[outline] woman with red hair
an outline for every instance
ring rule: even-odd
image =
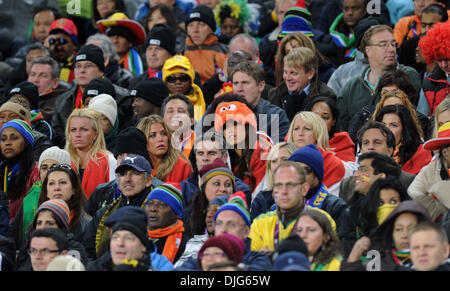
[[[428,64],[430,64],[436,61],[437,65],[433,72],[423,80],[423,88],[421,92],[417,110],[422,113],[429,116],[433,114],[436,108],[447,95],[449,93],[450,85],[449,81],[450,67],[450,23],[448,22],[435,24],[430,30],[428,30],[425,36],[421,38],[419,45],[420,49]]]

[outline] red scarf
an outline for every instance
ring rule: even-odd
[[[167,237],[162,254],[173,263],[176,255],[180,247],[183,234],[184,230],[183,222],[181,220],[177,220],[177,223],[174,225],[169,227],[152,230],[148,230],[148,234],[150,238],[160,238]]]
[[[82,97],[83,97],[83,93],[80,87],[79,87],[77,91],[77,93],[75,103],[75,107],[73,108],[82,108],[84,107]]]

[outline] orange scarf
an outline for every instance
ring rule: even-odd
[[[176,255],[180,247],[183,234],[184,230],[183,222],[181,220],[177,220],[177,223],[174,225],[169,227],[152,230],[148,230],[148,234],[150,238],[160,238],[167,237],[162,254],[173,263]]]

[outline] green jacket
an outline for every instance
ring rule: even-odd
[[[22,234],[22,239],[25,239],[25,234],[28,227],[32,222],[35,216],[38,207],[38,203],[40,195],[42,183],[42,181],[37,181],[39,182],[34,183],[28,192],[27,196],[24,198],[22,208],[23,206],[23,211]]]
[[[347,82],[342,89],[337,99],[337,105],[339,109],[342,130],[347,131],[352,117],[356,115],[367,105],[376,105],[380,100],[380,95],[375,93],[375,89],[371,89],[370,87],[364,79],[365,75],[370,68],[370,66],[363,71],[361,75]],[[392,68],[404,71],[409,77],[413,86],[415,87],[417,94],[419,94],[421,87],[421,81],[420,76],[415,69],[401,64],[398,64]]]

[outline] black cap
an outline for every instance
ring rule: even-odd
[[[146,78],[137,84],[133,90],[131,90],[130,96],[142,98],[148,102],[157,106],[161,107],[163,102],[165,98],[169,96],[170,94],[169,90],[167,86],[161,79],[157,78]]]
[[[8,101],[12,95],[16,94],[20,94],[25,96],[29,101],[31,106],[30,110],[37,109],[39,106],[39,94],[38,87],[33,84],[33,83],[26,81],[25,81],[18,84],[13,88],[10,91],[7,97]]]
[[[140,130],[133,126],[131,126],[119,132],[116,138],[116,143],[114,153],[117,156],[121,154],[126,153],[138,155],[142,156],[148,160],[149,160],[148,152],[147,147],[147,139],[144,133]]]
[[[149,33],[146,42],[146,48],[151,45],[156,45],[161,47],[167,50],[172,56],[176,54],[175,48],[176,44],[176,36],[174,30],[169,26],[165,24],[156,24]]]
[[[284,253],[292,251],[299,252],[300,252],[308,256],[308,250],[306,245],[302,238],[298,235],[296,234],[292,234],[289,236],[279,244],[279,245],[275,250],[273,259],[276,259],[276,257]]]
[[[214,15],[212,9],[207,6],[203,5],[199,5],[201,6],[198,6],[194,9],[192,11],[189,15],[189,19],[186,22],[186,28],[190,22],[195,21],[201,21],[206,23],[212,30],[214,33],[216,30],[216,23]]]
[[[104,58],[103,51],[97,46],[92,44],[88,44],[82,46],[75,57],[74,63],[75,63],[79,61],[90,61],[96,64],[101,71],[105,72]]]
[[[142,243],[147,249],[151,251],[152,247],[148,237],[147,226],[147,217],[145,217],[145,221],[139,216],[124,216],[119,220],[115,223],[112,229],[112,233],[122,230],[126,230],[131,232],[139,238]]]
[[[359,51],[359,47],[362,39],[366,31],[372,26],[382,24],[382,22],[379,18],[375,17],[367,17],[369,18],[364,18],[358,22],[354,29],[355,39],[355,46]]]
[[[116,94],[115,89],[112,83],[109,79],[105,78],[97,78],[90,81],[84,91],[82,97],[84,101],[87,97],[93,97],[97,96],[101,94],[107,94],[116,99]]]

